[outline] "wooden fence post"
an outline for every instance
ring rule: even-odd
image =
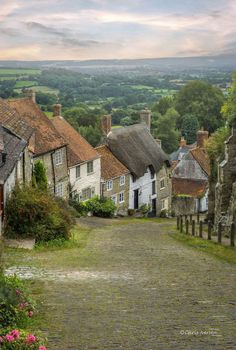
[[[180,231],[182,234],[183,230],[183,218],[181,215],[180,220]]]
[[[199,224],[200,219],[200,215],[198,211],[197,216],[197,224]]]
[[[190,221],[186,220],[186,233],[188,236],[189,232],[189,222]]]
[[[195,236],[195,220],[192,220],[192,236]]]
[[[181,217],[177,216],[177,230],[179,230],[180,226],[180,218]]]
[[[190,214],[190,221],[191,225],[193,220],[192,219],[192,214]]]
[[[211,221],[208,221],[208,240],[211,240],[211,227],[212,229]]]
[[[222,224],[223,223],[219,222],[218,227],[218,233],[217,231],[218,237],[218,243],[221,243],[222,241]]]
[[[231,224],[230,237],[230,244],[233,248],[235,245],[235,223],[233,223]]]
[[[185,224],[188,218],[187,214],[186,216],[185,214]]]
[[[203,224],[202,219],[199,224],[199,237],[202,238],[203,236]]]

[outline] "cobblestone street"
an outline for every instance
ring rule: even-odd
[[[162,224],[143,221],[118,225],[112,221],[110,226],[91,224],[92,229],[85,248],[71,250],[67,266],[52,267],[56,278],[41,277],[35,283],[35,292],[38,288],[39,298],[44,298],[43,314],[45,329],[48,333],[49,341],[49,349],[66,350],[116,350],[120,349],[131,350],[208,349],[223,350],[236,348],[235,329],[236,320],[235,295],[236,270],[235,266],[194,250],[174,240],[168,233],[168,229]],[[45,255],[42,259],[38,258],[38,268],[44,268]],[[79,263],[76,267],[76,258],[80,255]],[[89,221],[83,224],[89,225]]]

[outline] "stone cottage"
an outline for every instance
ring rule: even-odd
[[[154,215],[159,215],[162,209],[170,210],[171,200],[169,181],[167,181],[168,173],[167,169],[170,167],[170,162],[160,146],[152,136],[150,132],[150,111],[146,110],[141,112],[141,123],[113,130],[108,127],[103,133],[107,132],[106,141],[107,145],[111,151],[120,162],[126,166],[130,173],[129,196],[129,209],[138,209],[144,205],[149,206],[150,210]],[[111,119],[110,122],[106,122],[106,125],[111,126]],[[163,186],[160,192],[161,183]],[[164,168],[163,172],[160,171]]]
[[[181,214],[193,214],[199,212],[206,212],[208,208],[208,180],[210,173],[210,165],[208,156],[204,147],[204,143],[208,138],[208,131],[199,130],[197,134],[197,142],[196,147],[188,150],[175,165],[172,174],[172,191],[173,197],[172,204],[172,208],[176,215]]]
[[[100,196],[101,163],[100,156],[98,152],[64,119],[61,115],[61,105],[58,104],[54,106],[54,115],[52,122],[57,131],[64,139],[67,144],[68,166],[69,170],[70,192],[71,197],[78,196],[79,200],[82,201],[89,199],[96,195]]]
[[[219,222],[226,226],[226,232],[228,232],[232,222],[236,223],[236,121],[232,128],[232,132],[229,138],[225,143],[225,160],[219,164],[218,171],[218,181],[216,186],[215,201],[215,225],[217,229]]]
[[[28,90],[26,98],[22,98],[10,100],[7,101],[9,107],[19,115],[21,120],[27,125],[34,129],[34,133],[30,139],[29,146],[32,153],[34,162],[38,160],[42,161],[46,169],[46,174],[47,176],[49,189],[57,196],[67,199],[68,197],[68,190],[69,184],[67,160],[67,152],[66,143],[62,136],[58,132],[51,121],[49,119],[41,110],[35,101],[35,93]]]
[[[101,157],[101,196],[107,198],[111,198],[117,207],[117,214],[123,215],[127,215],[129,206],[129,195],[130,177],[130,173],[128,169],[118,160],[106,145],[103,145],[96,148]]]

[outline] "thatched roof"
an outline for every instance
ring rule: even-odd
[[[114,155],[127,167],[134,176],[138,178],[144,175],[146,171],[148,166],[152,166],[157,174],[165,163],[170,166],[167,155],[164,152],[152,136],[145,125],[141,124],[133,125],[113,130],[108,134],[107,139],[108,146],[111,150]]]

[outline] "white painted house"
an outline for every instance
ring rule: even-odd
[[[52,121],[57,130],[65,140],[67,144],[67,153],[69,174],[70,190],[70,195],[73,197],[78,196],[79,200],[82,201],[89,199],[96,195],[100,196],[101,163],[100,156],[92,146],[60,115],[60,108],[54,112],[54,117]]]

